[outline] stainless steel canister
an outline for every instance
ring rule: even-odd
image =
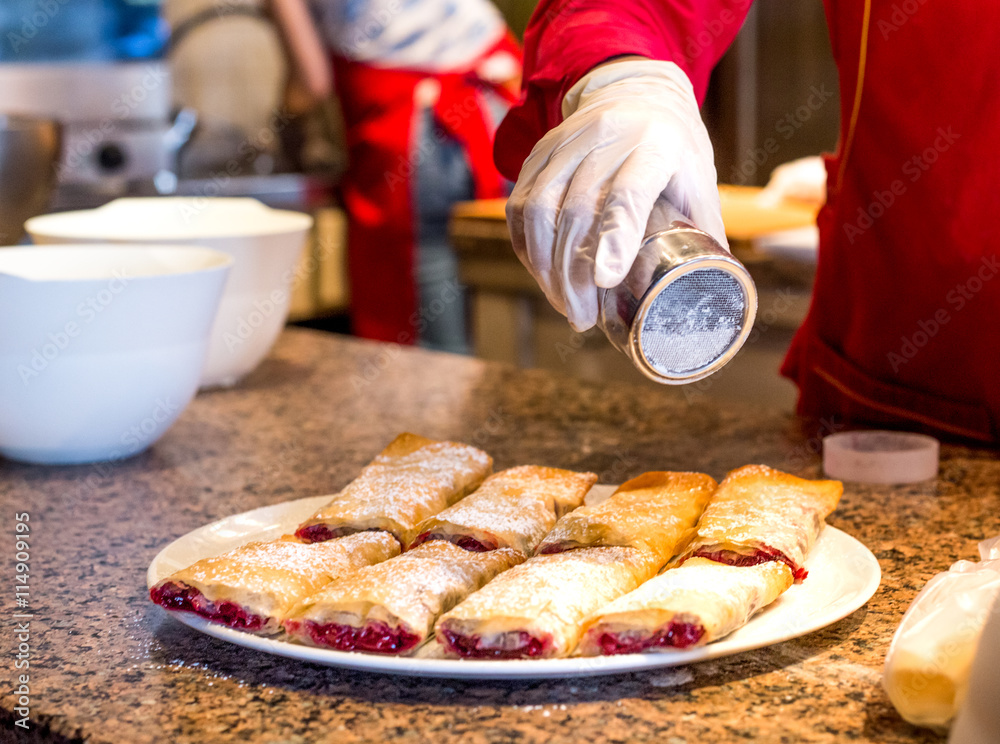
[[[723,367],[741,348],[751,330],[757,309],[757,294],[755,286],[746,268],[710,235],[686,222],[678,212],[666,229],[651,235],[645,240],[628,275],[616,288],[599,290],[599,325],[615,347],[624,352],[641,372],[654,381],[667,384],[685,384],[705,378]]]

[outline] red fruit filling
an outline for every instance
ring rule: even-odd
[[[422,641],[423,637],[408,632],[401,628],[392,628],[382,622],[370,622],[361,627],[333,623],[329,624],[321,624],[308,620],[306,621],[285,621],[285,629],[292,634],[301,634],[304,626],[305,633],[317,645],[331,648],[342,651],[362,651],[387,654],[398,654],[410,650]]]
[[[168,610],[192,612],[208,620],[237,630],[258,631],[264,627],[268,621],[267,617],[249,613],[240,605],[227,601],[211,602],[198,590],[181,583],[168,582],[154,587],[149,591],[152,601]]]
[[[560,545],[556,543],[552,543],[554,544],[545,545],[538,551],[540,555],[549,554],[554,554],[564,552],[566,552],[564,548]]]
[[[800,583],[807,577],[808,571],[803,567],[798,567],[782,553],[773,548],[757,548],[752,554],[745,554],[727,550],[712,550],[708,548],[702,548],[695,552],[692,557],[703,557],[721,563],[734,566],[751,566],[770,561],[779,561],[785,563],[792,571],[795,582]]]
[[[508,643],[504,643],[502,648],[484,645],[481,635],[461,635],[445,628],[442,632],[448,650],[465,658],[480,659],[514,659],[539,657],[550,651],[552,647],[552,640],[549,636],[539,639],[524,631],[503,634],[505,642],[513,636],[516,637],[516,643],[512,649]]]
[[[306,543],[318,543],[364,531],[373,531],[377,532],[382,530],[375,528],[365,530],[359,530],[348,527],[340,527],[332,530],[328,525],[320,523],[299,527],[295,533],[296,537]]]
[[[704,626],[688,623],[672,621],[651,636],[645,637],[635,637],[628,634],[600,633],[597,642],[604,655],[612,655],[638,653],[651,648],[666,647],[684,649],[695,645],[705,634]]]
[[[295,532],[295,536],[307,543],[324,542],[347,534],[343,528],[336,530],[332,530],[329,526],[320,523],[301,527]]]
[[[418,536],[410,547],[412,548],[425,542],[433,540],[446,540],[459,547],[471,552],[487,552],[495,550],[499,547],[494,541],[489,544],[484,543],[473,537],[465,535],[448,535],[430,532],[425,532]]]

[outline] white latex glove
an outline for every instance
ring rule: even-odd
[[[727,246],[722,220],[712,146],[700,115],[690,81],[677,65],[667,62],[633,59],[610,63],[592,70],[567,92],[562,105],[564,121],[545,135],[527,157],[506,207],[514,250],[540,285],[552,305],[567,317],[577,332],[593,327],[598,317],[597,289],[617,286],[628,272],[641,245],[654,205],[663,198],[672,203],[696,225]]]
[[[758,197],[758,202],[763,206],[774,206],[788,198],[821,203],[825,202],[827,175],[824,163],[820,156],[811,156],[787,162],[777,167],[772,173],[768,183]]]

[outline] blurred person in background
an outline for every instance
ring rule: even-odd
[[[995,230],[996,184],[1000,182],[1000,62],[1000,3],[876,3],[871,0],[826,0],[827,20],[840,77],[841,131],[837,153],[826,157],[826,202],[819,214],[820,248],[811,308],[788,353],[781,372],[799,386],[798,412],[807,419],[926,430],[944,437],[1000,445],[1000,241]],[[698,109],[712,69],[740,29],[751,0],[541,0],[525,34],[525,101],[510,112],[496,136],[499,169],[516,183],[506,210],[515,249],[553,304],[580,332],[595,324],[598,287],[615,287],[629,271],[645,232],[657,229],[654,205],[667,199],[726,246],[712,148]]]
[[[466,353],[464,292],[458,282],[457,263],[445,233],[451,205],[460,199],[503,197],[507,185],[492,161],[493,132],[520,87],[520,50],[498,10],[487,0],[270,0],[269,9],[283,37],[300,89],[316,103],[336,93],[343,110],[349,161],[341,186],[347,219],[352,331],[362,337]]]

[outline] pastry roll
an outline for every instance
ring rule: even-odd
[[[445,541],[431,541],[379,565],[362,569],[307,598],[291,611],[283,626],[292,637],[307,644],[347,651],[361,651],[399,655],[412,650],[427,638],[437,617],[500,573],[523,561],[523,553],[504,548],[487,552],[470,552]]]
[[[784,562],[770,561],[751,566],[739,567],[714,562],[704,558],[693,558],[676,568],[668,570],[604,607],[585,621],[586,631],[580,645],[580,654],[586,656],[636,653],[652,649],[684,649],[705,644],[723,637],[744,625],[751,616],[771,603],[793,583],[792,572]]]
[[[594,506],[585,506],[562,517],[538,548],[539,553],[554,553],[581,547],[596,546],[626,546],[638,548],[656,555],[663,566],[693,534],[696,524],[718,483],[706,474],[681,472],[648,472],[623,484],[606,501]]]
[[[682,559],[698,556],[737,566],[745,566],[776,560],[786,563],[792,570],[796,583],[804,580],[807,574],[803,563],[825,522],[826,517],[835,509],[843,490],[842,482],[830,480],[806,480],[760,465],[749,465],[730,472],[719,487],[698,523],[697,532]]]
[[[305,544],[290,536],[267,542],[253,542],[222,555],[204,559],[158,582],[150,591],[151,600],[168,610],[192,612],[208,620],[236,629],[262,634],[272,634],[281,631],[280,622],[296,603],[328,583],[360,568],[384,561],[398,554],[400,549],[397,541],[387,533],[366,532],[319,544]]]
[[[614,599],[631,591],[654,575],[658,566],[650,554],[635,548],[623,547],[596,547],[534,557],[498,577],[440,618],[435,634],[450,655],[480,659],[547,658],[567,656],[573,651],[583,630],[582,623],[590,615]]]
[[[471,446],[447,441],[436,441],[405,432],[400,435],[362,471],[358,477],[332,498],[328,504],[298,528],[296,536],[307,542],[315,542],[366,530],[382,530],[392,533],[405,547],[415,538],[417,526],[425,519],[441,511],[475,489],[492,470],[492,459],[484,452]]]
[[[514,548],[527,555],[531,553],[560,516],[580,506],[586,495],[597,479],[596,474],[535,466],[520,466],[490,475],[479,489],[439,514],[424,521],[419,528],[415,544],[435,539],[447,540],[468,550],[483,551],[504,547]]]

